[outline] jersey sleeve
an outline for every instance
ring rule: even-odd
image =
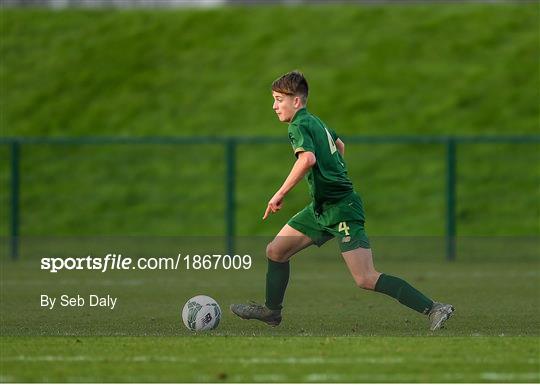
[[[289,139],[293,149],[295,155],[297,155],[299,152],[308,151],[315,153],[313,141],[311,136],[305,125],[300,124],[296,125],[289,125]]]

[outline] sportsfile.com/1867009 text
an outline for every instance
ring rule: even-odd
[[[251,268],[252,264],[252,259],[250,255],[192,254],[183,255],[181,252],[176,258],[170,257],[149,257],[133,258],[114,253],[110,253],[102,257],[98,257],[89,255],[85,257],[68,257],[64,258],[56,257],[45,257],[41,259],[41,270],[45,270],[51,273],[56,273],[63,270],[93,270],[104,272],[115,270],[176,270],[180,269],[191,270],[212,270],[222,269],[247,270]]]

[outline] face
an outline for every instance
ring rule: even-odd
[[[272,95],[274,99],[273,108],[281,122],[290,122],[298,110],[303,107],[300,97],[296,96],[293,96],[274,91],[272,91]]]

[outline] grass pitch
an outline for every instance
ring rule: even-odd
[[[252,272],[215,272],[204,281],[198,275],[178,276],[176,281],[132,276],[113,280],[97,277],[76,279],[80,293],[101,287],[120,297],[121,307],[114,312],[93,314],[82,310],[51,311],[19,308],[5,296],[26,282],[35,282],[21,296],[31,299],[44,285],[31,271],[18,269],[20,263],[4,264],[2,286],[1,378],[3,382],[540,382],[539,287],[540,266],[537,261],[498,263],[458,261],[454,263],[379,261],[379,269],[402,276],[430,296],[453,303],[458,309],[443,331],[430,332],[425,317],[407,309],[386,296],[357,289],[342,262],[328,257],[324,259],[308,254],[299,256],[293,263],[282,326],[271,328],[255,321],[245,321],[232,316],[227,309],[228,303],[262,298],[264,291],[264,264],[256,264]],[[191,333],[181,325],[180,310],[184,300],[195,293],[207,293],[219,300],[224,312],[222,322],[217,330],[200,334]],[[54,281],[60,289],[69,283],[67,276],[54,276]],[[46,283],[51,293],[56,290],[52,283]],[[140,307],[128,306],[133,299]]]
[[[199,337],[126,337],[116,338],[106,337],[2,338],[2,382],[24,382],[536,382],[540,381],[538,349],[540,339],[519,337],[362,337],[230,337],[203,336]]]

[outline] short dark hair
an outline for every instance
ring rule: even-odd
[[[281,76],[272,83],[272,91],[278,92],[283,94],[297,96],[301,98],[303,104],[306,104],[308,96],[308,83],[302,72],[295,70],[285,74]]]

